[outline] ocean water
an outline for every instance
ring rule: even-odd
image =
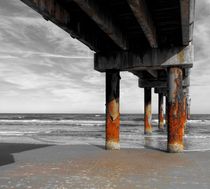
[[[63,145],[86,144],[103,146],[105,142],[105,116],[102,114],[0,114],[0,143],[27,143],[42,144]],[[150,136],[144,136],[143,115],[141,114],[121,114],[120,139],[121,148],[148,148],[166,150],[167,142],[167,131],[160,132],[157,127],[158,122],[157,115],[153,115],[153,134]],[[203,151],[210,150],[210,115],[191,115],[191,120],[188,121],[187,127],[184,138],[185,151]]]

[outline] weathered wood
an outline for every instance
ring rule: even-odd
[[[126,35],[124,34],[122,29],[119,27],[117,22],[115,22],[114,18],[111,13],[100,1],[88,0],[74,0],[79,6],[89,17],[95,21],[102,31],[104,31],[118,46],[124,50],[127,50],[128,48],[128,43],[126,39]]]
[[[140,88],[146,88],[144,87],[153,88],[166,88],[167,86],[167,82],[165,81],[156,80],[152,80],[144,79],[146,80],[139,79],[139,83],[138,83]]]
[[[159,69],[170,66],[192,67],[193,63],[193,47],[194,46],[190,45],[186,47],[176,47],[165,49],[151,49],[141,54],[135,53],[128,51],[109,52],[101,53],[96,53],[94,59],[94,69],[103,72],[107,70],[114,69],[120,70],[123,71],[146,70],[151,69]]]
[[[64,6],[57,0],[20,0],[36,11],[42,15],[46,20],[50,20],[51,21],[60,27],[71,35],[72,37],[77,39],[86,45],[91,49],[97,52],[101,50],[108,49],[110,49],[110,45],[108,48],[106,44],[110,44],[104,34],[98,27],[93,24],[95,24],[91,19],[89,22],[89,18],[83,13],[84,15],[80,14],[79,18],[72,13]]]
[[[191,40],[192,42],[192,38],[194,23],[194,16],[195,4],[195,0],[180,0],[180,9],[181,15],[182,33],[182,39],[183,45],[188,45]]]
[[[68,32],[72,37],[76,38],[96,52],[109,52],[126,49],[146,55],[144,52],[148,49],[149,44],[153,47],[157,47],[157,38],[155,30],[157,29],[158,31],[159,46],[163,47],[176,46],[181,43],[181,37],[182,33],[180,29],[180,22],[182,23],[183,35],[183,39],[188,39],[187,42],[191,41],[194,19],[194,0],[180,0],[180,7],[178,2],[174,3],[171,1],[166,4],[164,2],[156,3],[144,0],[129,0],[121,2],[120,5],[116,5],[116,3],[111,1],[81,0],[20,0],[41,14],[45,19],[53,22],[64,30]],[[153,22],[149,10],[155,17],[155,27]],[[148,62],[151,58],[150,54],[155,56],[155,51],[149,54]],[[171,15],[167,9],[173,9],[174,13]],[[181,19],[177,19],[180,13],[181,12]],[[179,10],[181,6],[183,11]],[[158,10],[158,14],[154,13]],[[176,35],[172,35],[175,31]],[[169,33],[173,33],[170,36]],[[143,34],[144,31],[145,37]]]
[[[135,16],[143,31],[149,43],[152,48],[157,48],[158,46],[156,34],[156,29],[153,23],[153,21],[146,4],[145,0],[127,0],[127,1]]]

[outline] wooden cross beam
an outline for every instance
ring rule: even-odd
[[[126,39],[126,35],[123,32],[123,31],[114,20],[112,15],[106,6],[103,6],[100,1],[88,0],[73,0],[74,2],[78,4],[78,5],[92,20],[96,22],[96,23],[102,31],[104,31],[121,49],[126,50],[128,49],[128,43]]]
[[[149,43],[152,48],[157,48],[158,46],[156,33],[156,29],[153,23],[153,21],[146,4],[145,0],[127,0],[128,3],[136,18],[144,33]]]

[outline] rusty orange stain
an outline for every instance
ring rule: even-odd
[[[186,122],[186,113],[185,109],[186,109],[185,103],[184,96],[181,84],[182,82],[182,70],[179,68],[172,68],[171,71],[174,75],[174,85],[175,85],[172,98],[169,103],[169,114],[168,121],[169,125],[168,136],[168,145],[175,146],[180,145],[178,146],[182,149],[178,149],[181,150],[183,149],[183,140],[184,130],[184,126]]]
[[[152,117],[151,112],[151,104],[149,103],[145,105],[145,111],[144,124],[144,128],[145,126],[144,131],[145,134],[149,134],[152,132],[152,128],[151,119],[152,119],[151,115]]]
[[[108,109],[108,111],[112,120],[114,120],[118,117],[119,113],[119,100],[113,99],[113,100],[109,102]]]
[[[110,141],[118,143],[119,141],[119,135],[120,121],[119,104],[119,99],[113,99],[113,100],[109,102],[107,106],[106,123],[106,141]]]
[[[183,145],[183,139],[184,129],[185,117],[183,115],[182,111],[183,107],[183,103],[179,103],[177,100],[176,103],[171,104],[171,106],[169,108],[169,119],[168,121],[170,126],[169,128],[168,139],[168,143],[171,144],[178,144]]]

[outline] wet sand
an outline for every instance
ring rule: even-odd
[[[210,188],[210,152],[187,152],[179,154],[171,154],[157,150],[147,149],[122,149],[118,151],[106,151],[102,146],[84,145],[62,145],[58,146],[35,144],[12,144],[4,143],[0,145],[0,188],[19,188],[23,189],[28,188],[39,189],[59,189],[70,188],[74,189],[79,188],[96,188],[109,189],[113,188],[128,189],[136,188],[149,189],[178,189],[182,188],[197,189],[206,189]]]

